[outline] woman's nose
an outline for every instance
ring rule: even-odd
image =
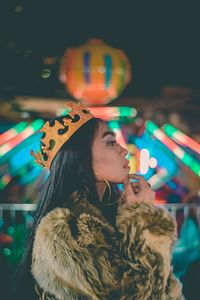
[[[125,148],[121,146],[122,150],[122,153],[125,157],[128,153],[128,150]]]

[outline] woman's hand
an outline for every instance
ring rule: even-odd
[[[129,174],[127,179],[124,182],[124,187],[125,195],[123,199],[123,202],[126,203],[136,203],[140,202],[150,204],[154,204],[155,197],[155,193],[151,188],[150,186],[146,181],[143,176],[138,175],[134,174]],[[136,182],[132,182],[129,180],[134,179],[138,181]]]

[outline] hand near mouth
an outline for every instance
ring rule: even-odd
[[[154,204],[155,197],[155,193],[151,188],[150,186],[144,178],[143,176],[134,174],[129,174],[127,178],[124,182],[124,192],[125,190],[124,201],[126,203],[132,203],[141,202],[149,204]],[[131,178],[135,180],[135,182],[131,182]]]

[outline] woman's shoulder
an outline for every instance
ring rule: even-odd
[[[43,253],[45,256],[45,252],[48,253],[54,248],[56,243],[60,243],[68,237],[69,241],[70,240],[73,233],[70,223],[73,218],[69,209],[67,208],[57,207],[46,214],[41,220],[36,230],[34,239],[33,250],[33,256],[35,255],[37,256]]]
[[[59,224],[66,223],[69,219],[70,221],[71,216],[71,212],[69,208],[60,207],[56,207],[58,208],[55,208],[46,214],[41,220],[39,224],[39,227],[43,226],[44,227],[48,229],[48,227],[56,226]]]
[[[100,245],[106,247],[110,244],[112,240],[115,240],[115,229],[99,215],[99,211],[90,206],[80,202],[76,206],[72,206],[72,208],[58,207],[52,210],[42,218],[37,228],[35,235],[33,247],[33,255],[34,261],[38,261],[38,257],[42,257],[41,261],[45,260],[47,256],[49,257],[57,255],[64,250],[66,253],[75,249],[85,249],[92,245],[95,246]]]
[[[65,226],[66,228],[66,225],[72,217],[71,214],[70,210],[67,208],[57,207],[46,214],[41,220],[36,231],[36,234],[41,233],[39,234],[43,234],[47,237],[53,235],[54,231],[56,231],[61,227]]]
[[[70,206],[65,206],[65,204],[59,207],[57,207],[48,212],[45,216],[43,216],[39,224],[38,229],[40,230],[41,228],[49,233],[54,229],[58,229],[63,226],[66,226],[70,222],[74,222],[78,219],[79,219],[81,215],[96,215],[100,216],[98,209],[93,207],[93,205],[90,205],[86,198],[82,196],[77,192],[75,192],[71,194],[69,203],[70,201]]]
[[[115,229],[108,222],[104,217],[101,212],[98,208],[91,204],[84,198],[75,198],[76,201],[69,207],[59,207],[55,208],[46,214],[41,220],[37,228],[35,236],[35,240],[39,244],[43,244],[43,240],[45,243],[49,240],[49,243],[60,241],[64,239],[65,241],[69,241],[72,239],[77,241],[82,237],[89,236],[93,236],[95,241],[99,236],[99,232],[103,232],[103,235],[111,235],[115,234]]]

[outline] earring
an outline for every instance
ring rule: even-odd
[[[120,200],[124,197],[125,191],[123,191],[123,192],[119,199],[116,200],[112,202],[109,202],[109,201],[111,197],[112,192],[111,191],[111,187],[108,181],[108,180],[103,177],[103,179],[106,183],[106,184],[108,187],[109,192],[109,196],[106,202],[107,203],[103,203],[104,206],[110,206],[118,202],[120,202]],[[98,173],[96,172],[93,172],[97,175],[98,175],[102,176]]]
[[[125,191],[124,191],[118,200],[108,203],[105,203],[104,206],[110,206],[116,203],[120,202],[120,200],[124,197]]]
[[[111,188],[111,187],[108,181],[106,180],[108,179],[103,178],[106,183],[108,187],[109,192],[109,196],[106,202],[110,202],[109,201],[111,198],[111,193],[112,195]]]
[[[112,192],[111,191],[111,187],[107,179],[103,177],[103,176],[96,172],[93,172],[97,175],[102,176],[103,179],[108,187],[109,195],[109,196],[106,202],[110,202],[109,201],[111,197]]]

